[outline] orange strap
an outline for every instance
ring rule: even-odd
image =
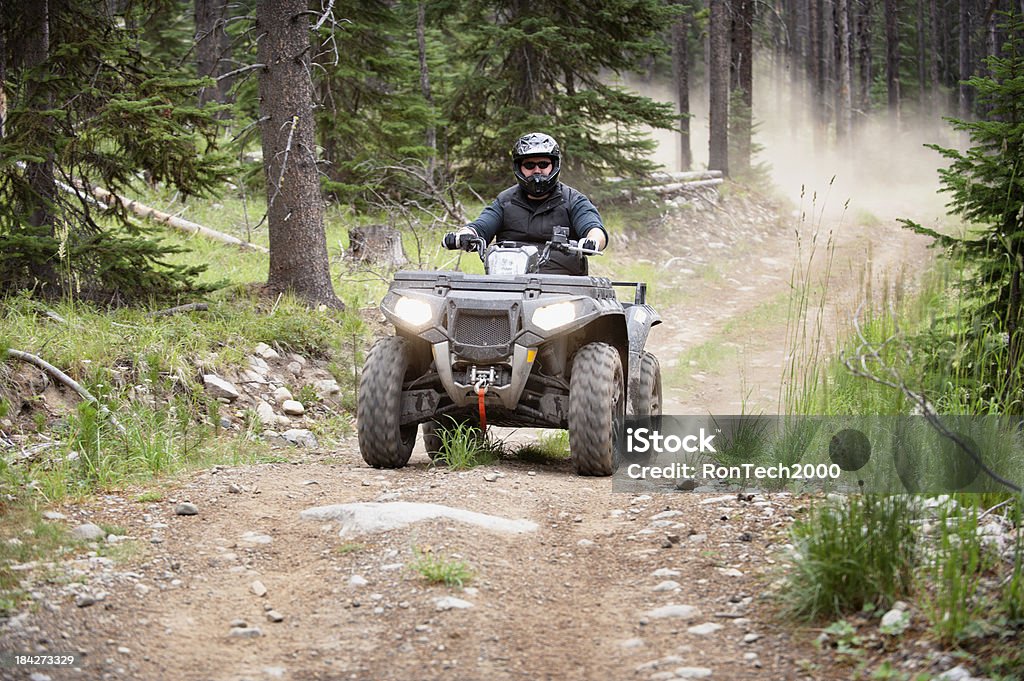
[[[477,389],[481,433],[486,436],[486,428],[485,399],[486,389],[482,387]]]

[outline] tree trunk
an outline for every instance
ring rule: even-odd
[[[929,108],[933,115],[941,115],[945,108],[942,104],[940,96],[940,83],[939,66],[942,53],[940,44],[938,23],[940,18],[937,6],[937,0],[929,0],[928,21],[928,33],[930,48],[927,65],[927,79]]]
[[[807,58],[807,70],[811,91],[810,109],[811,107],[812,134],[815,150],[820,153],[824,150],[824,142],[822,125],[824,100],[822,72],[821,43],[821,0],[809,0],[808,10],[809,32],[809,48]]]
[[[418,3],[417,18],[417,39],[420,73],[420,84],[421,92],[429,108],[433,109],[434,105],[431,88],[427,58],[426,33],[426,4],[422,1]],[[435,170],[437,158],[437,141],[436,128],[432,120],[428,125],[425,134],[425,144],[432,151],[428,160],[427,173],[429,184],[433,188],[435,180]]]
[[[672,27],[672,44],[673,68],[680,119],[679,123],[680,145],[680,170],[690,170],[693,162],[691,140],[690,120],[689,81],[690,58],[689,49],[689,28],[692,21],[692,8],[687,0],[676,0],[684,9]]]
[[[229,37],[225,31],[225,21],[227,17],[227,0],[195,0],[194,4],[196,69],[199,77],[211,77],[216,79],[227,71],[224,67],[230,47]],[[216,85],[202,88],[199,94],[199,105],[202,106],[209,102],[220,104],[230,103],[230,79],[217,80]]]
[[[389,268],[396,269],[407,263],[408,259],[405,255],[402,244],[401,233],[394,228],[384,225],[377,224],[349,228],[350,256],[354,262],[367,265],[382,265]]]
[[[856,18],[858,77],[857,79],[858,85],[857,107],[862,118],[867,116],[871,109],[871,86],[874,76],[872,66],[872,54],[871,43],[873,0],[855,0],[857,9]]]
[[[54,156],[51,151],[45,159],[26,162],[26,176],[32,191],[31,204],[28,211],[28,227],[32,234],[41,239],[52,239],[56,237],[54,222],[54,204],[57,199],[57,189],[54,173]],[[24,49],[22,55],[24,68],[28,70],[42,65],[48,57],[51,48],[50,37],[50,8],[48,0],[25,3]],[[49,287],[43,289],[43,295],[58,295],[62,288],[53,262],[33,259],[29,272],[41,285]],[[29,78],[25,94],[25,100],[28,108],[39,111],[47,111],[53,108],[52,95],[48,92],[45,83]],[[46,117],[43,124],[49,133],[53,127],[52,118]]]
[[[277,291],[289,290],[312,303],[343,308],[332,288],[323,218],[324,208],[318,179],[313,113],[308,5],[307,0],[264,0],[257,5],[256,32],[260,37],[257,59],[265,66],[260,73],[259,84],[262,147],[268,197],[268,214],[270,259],[268,286]]]
[[[753,0],[732,0],[732,16],[731,85],[732,89],[730,100],[738,103],[737,110],[730,110],[731,129],[729,134],[735,157],[729,160],[730,167],[734,173],[742,174],[748,172],[751,166],[752,122],[752,76]]]
[[[848,0],[837,0],[839,55],[839,82],[837,104],[836,129],[837,142],[841,148],[848,149],[852,132],[852,98],[850,44],[851,40],[849,21],[849,7]]]
[[[969,119],[971,106],[970,88],[965,82],[971,75],[970,60],[971,62],[970,45],[971,22],[970,17],[970,0],[959,0],[959,14],[960,18],[959,35],[958,111],[959,119],[965,120]]]
[[[709,44],[709,120],[710,130],[708,168],[722,171],[725,176],[729,175],[728,158],[728,113],[730,56],[729,51],[729,30],[730,0],[717,0],[710,3]]]
[[[806,55],[806,29],[805,15],[806,3],[802,0],[786,0],[787,32],[790,43],[790,59],[788,65],[790,73],[790,86],[792,94],[790,100],[790,132],[793,139],[799,138],[805,133],[806,128],[804,121],[806,111],[803,102],[806,89],[806,79],[802,74],[801,66],[805,63]]]
[[[886,76],[889,114],[898,127],[900,118],[900,100],[901,100],[899,71],[900,67],[900,44],[898,0],[885,0],[884,4],[885,14],[886,58]]]
[[[7,50],[5,30],[0,29],[0,139],[4,138],[5,127],[5,123],[7,116],[6,73],[6,52]]]
[[[821,30],[822,52],[821,56],[822,94],[821,125],[827,140],[829,130],[836,119],[837,97],[837,58],[835,3],[831,0],[821,0]]]

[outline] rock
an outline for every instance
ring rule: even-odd
[[[254,355],[249,357],[248,360],[250,369],[265,379],[270,372],[270,366],[263,358]]]
[[[670,591],[674,591],[680,589],[681,585],[677,582],[673,580],[667,580],[661,582],[654,587],[653,591],[657,592]]]
[[[302,366],[299,362],[291,361],[286,366],[287,371],[295,377],[299,377],[302,372]]]
[[[726,576],[733,577],[744,577],[743,573],[739,570],[734,568],[718,568],[718,571],[722,574]]]
[[[229,636],[236,638],[257,638],[262,636],[262,631],[257,627],[233,627],[229,632]]]
[[[195,504],[188,502],[183,502],[178,504],[177,504],[174,511],[175,515],[184,516],[191,516],[198,515],[199,511],[197,506]]]
[[[286,415],[299,416],[305,414],[305,408],[302,403],[293,399],[287,399],[282,404],[282,409]]]
[[[652,576],[662,578],[668,578],[677,577],[681,576],[681,571],[673,569],[667,568],[659,568],[652,573]]]
[[[435,606],[438,611],[446,611],[454,609],[466,609],[474,607],[472,603],[455,597],[449,596],[435,599]]]
[[[96,525],[91,523],[85,523],[74,528],[71,532],[72,537],[81,541],[91,541],[100,539],[105,537],[106,533],[103,529]]]
[[[256,411],[261,423],[267,426],[275,426],[277,423],[277,415],[270,404],[262,400],[260,400],[256,407]]]
[[[493,482],[497,481],[499,477],[497,473],[491,472],[484,475],[484,480],[487,482]]]
[[[755,633],[747,633],[743,638],[743,642],[748,644],[755,642],[763,637],[759,634]]]
[[[282,622],[284,619],[284,615],[275,610],[270,610],[265,613],[268,621],[276,623]]]
[[[494,531],[516,534],[535,531],[538,524],[527,520],[513,520],[438,504],[405,502],[363,502],[311,508],[301,512],[300,517],[311,520],[337,520],[341,522],[340,536],[364,533],[378,533],[406,526],[414,523],[437,518],[445,518],[482,527]]]
[[[898,635],[903,633],[909,626],[911,619],[910,614],[904,609],[899,609],[894,607],[883,615],[880,622],[880,629],[881,633],[889,635]]]
[[[645,644],[642,638],[631,638],[629,639],[623,640],[618,643],[619,647],[626,649],[642,648]]]
[[[708,636],[724,628],[723,625],[715,623],[710,622],[694,626],[688,628],[688,633],[700,636]]]
[[[972,677],[969,671],[961,665],[957,665],[957,666],[943,672],[937,677],[938,681],[970,681]]]
[[[252,531],[247,531],[239,538],[242,542],[250,544],[257,544],[264,545],[272,543],[272,537]]]
[[[212,397],[216,399],[223,398],[231,402],[239,398],[240,394],[237,388],[229,381],[220,377],[215,374],[205,374],[203,377],[205,391]]]
[[[690,620],[694,619],[700,615],[700,611],[696,607],[688,605],[666,605],[644,613],[649,619],[664,619],[668,618]]]
[[[266,343],[259,342],[255,347],[254,351],[256,355],[265,360],[269,360],[280,359],[280,354]]]
[[[318,442],[315,436],[310,430],[304,429],[290,429],[280,434],[286,441],[294,445],[313,449],[318,447]]]
[[[697,679],[710,677],[713,673],[711,669],[702,667],[681,667],[674,670],[676,678],[683,679]]]
[[[263,597],[267,595],[267,589],[263,583],[259,580],[254,580],[250,586],[250,591],[258,597]]]
[[[352,575],[348,581],[348,586],[358,587],[365,586],[369,583],[365,578],[359,575]]]
[[[65,515],[55,511],[45,511],[42,513],[42,517],[47,520],[65,520],[66,516]]]
[[[287,401],[294,399],[293,395],[289,389],[282,386],[273,391],[273,397],[278,404],[281,404]]]
[[[97,599],[93,595],[89,594],[81,594],[76,597],[75,601],[75,605],[80,608],[90,607],[96,603]]]
[[[316,393],[321,399],[325,399],[329,397],[340,393],[341,389],[336,380],[332,379],[317,380],[313,383],[313,387]]]

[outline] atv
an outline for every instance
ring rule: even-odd
[[[560,227],[545,245],[502,241],[488,248],[481,238],[472,243],[484,263],[485,275],[446,271],[398,271],[379,307],[395,328],[395,335],[379,339],[368,352],[358,386],[357,409],[358,442],[363,459],[374,468],[398,468],[407,464],[421,423],[425,448],[432,458],[441,448],[441,430],[464,424],[483,429],[490,425],[567,429],[573,468],[580,475],[608,476],[613,472],[626,414],[654,417],[661,414],[661,379],[658,359],[644,348],[650,330],[661,318],[646,302],[646,283],[612,282],[608,278],[538,273],[553,250],[582,257],[596,254],[567,239],[568,230]],[[613,287],[633,287],[632,303],[618,300]]]

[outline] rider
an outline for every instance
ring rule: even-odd
[[[557,142],[547,134],[535,132],[520,137],[512,148],[512,166],[518,184],[501,192],[479,217],[458,231],[445,234],[442,244],[449,249],[475,250],[472,238],[483,238],[487,243],[492,240],[542,244],[552,239],[555,226],[569,227],[568,238],[579,242],[581,248],[593,251],[603,250],[607,246],[608,235],[597,209],[587,197],[577,190],[558,181],[561,153]],[[574,253],[562,253],[552,249],[549,261],[541,265],[541,273],[584,275],[588,272],[586,259]]]

